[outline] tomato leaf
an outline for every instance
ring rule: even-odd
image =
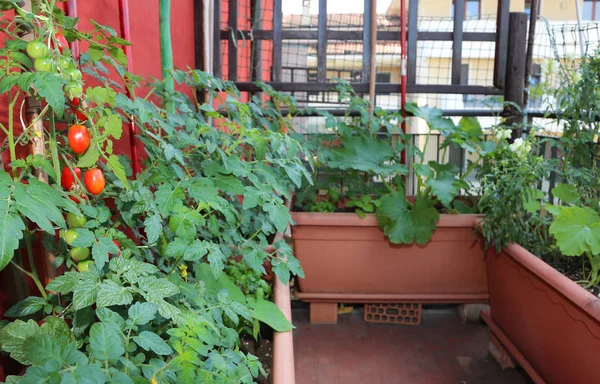
[[[125,188],[129,188],[129,182],[128,182],[125,170],[117,155],[111,154],[107,162],[108,167],[115,175],[121,182]]]
[[[93,357],[99,360],[104,360],[115,361],[125,353],[120,336],[115,328],[102,323],[95,323],[90,330],[90,350]]]
[[[40,297],[30,296],[14,305],[5,312],[5,316],[10,317],[21,317],[28,316],[41,311],[46,304],[46,301]]]
[[[137,302],[128,308],[128,313],[129,317],[134,324],[139,325],[144,325],[153,320],[156,316],[157,310],[154,304]]]
[[[33,83],[39,95],[45,99],[59,118],[63,115],[65,103],[65,97],[63,89],[63,85],[67,82],[58,73],[46,72],[36,72],[36,74]]]
[[[285,317],[279,308],[272,302],[262,299],[255,300],[257,301],[249,300],[249,301],[252,308],[251,313],[253,317],[265,323],[278,332],[286,332],[296,328],[285,318]]]
[[[167,343],[155,333],[148,331],[142,331],[139,335],[132,338],[140,347],[147,351],[151,351],[159,355],[168,355],[174,353]]]
[[[80,157],[77,163],[77,167],[84,168],[89,168],[93,166],[97,163],[100,156],[100,152],[98,150],[96,142],[93,138],[88,149],[83,156]]]
[[[102,282],[99,288],[96,302],[98,307],[106,307],[116,305],[126,305],[130,304],[133,300],[133,296],[130,288],[122,286],[118,284],[111,280],[106,280]]]
[[[11,200],[9,194],[0,185],[0,271],[5,268],[12,259],[15,251],[19,247],[19,242],[23,237],[23,231],[25,230],[25,226],[20,216],[15,212],[15,208],[13,206],[13,200]]]
[[[156,214],[147,217],[144,221],[144,226],[147,237],[148,242],[152,244],[156,243],[158,241],[159,237],[162,232],[162,221],[160,215]]]

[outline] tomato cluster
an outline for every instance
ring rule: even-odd
[[[77,267],[78,271],[83,272],[89,271],[89,266],[94,263],[89,257],[91,253],[90,249],[88,248],[73,246],[79,235],[76,228],[83,228],[87,222],[87,220],[85,216],[72,213],[68,213],[66,217],[66,221],[69,229],[65,231],[63,229],[60,234],[68,246],[70,246],[69,255],[73,261],[77,263]],[[120,250],[120,244],[117,239],[112,241]],[[120,256],[120,252],[118,252],[116,256]]]

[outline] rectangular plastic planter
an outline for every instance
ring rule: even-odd
[[[378,226],[374,214],[362,219],[354,213],[315,213],[293,212],[292,217],[296,224],[291,228],[295,254],[305,273],[305,279],[298,279],[296,297],[311,303],[311,322],[336,323],[336,302],[358,302],[379,303],[384,302],[483,303],[488,301],[488,293],[485,257],[481,239],[474,235],[472,224],[478,215],[442,215],[432,239],[427,245],[411,244],[391,244]]]
[[[536,383],[600,383],[600,373],[596,351],[600,350],[600,299],[596,297],[519,245],[511,245],[499,254],[492,249],[488,250],[486,254],[491,310],[484,318],[495,336],[527,372]]]

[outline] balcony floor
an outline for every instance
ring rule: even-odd
[[[521,370],[511,369],[504,371],[488,352],[490,331],[484,324],[462,324],[454,311],[450,309],[423,310],[422,324],[418,326],[393,325],[368,323],[363,320],[362,306],[357,306],[351,314],[338,315],[338,325],[310,325],[308,306],[303,304],[293,309],[294,337],[296,384],[343,384],[363,383],[374,384],[396,384],[400,383],[421,384],[437,383],[444,384],[499,384],[503,383],[518,384],[532,383]]]

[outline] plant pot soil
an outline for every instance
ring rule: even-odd
[[[293,212],[292,217],[296,224],[291,228],[295,254],[304,270],[305,278],[298,278],[296,297],[311,303],[311,322],[321,322],[312,314],[319,311],[329,319],[322,322],[335,322],[336,304],[340,302],[364,302],[368,303],[387,302],[447,303],[485,303],[488,299],[486,267],[482,240],[474,234],[472,223],[479,215],[452,215],[442,214],[436,230],[430,242],[424,245],[414,244],[391,244],[378,226],[374,214],[362,219],[354,213],[315,213]]]
[[[490,326],[494,335],[512,356],[524,368],[534,381],[552,383],[600,383],[600,372],[594,351],[600,350],[600,299],[583,288],[519,245],[511,245],[499,253],[490,248],[486,253],[491,311],[484,317]]]

